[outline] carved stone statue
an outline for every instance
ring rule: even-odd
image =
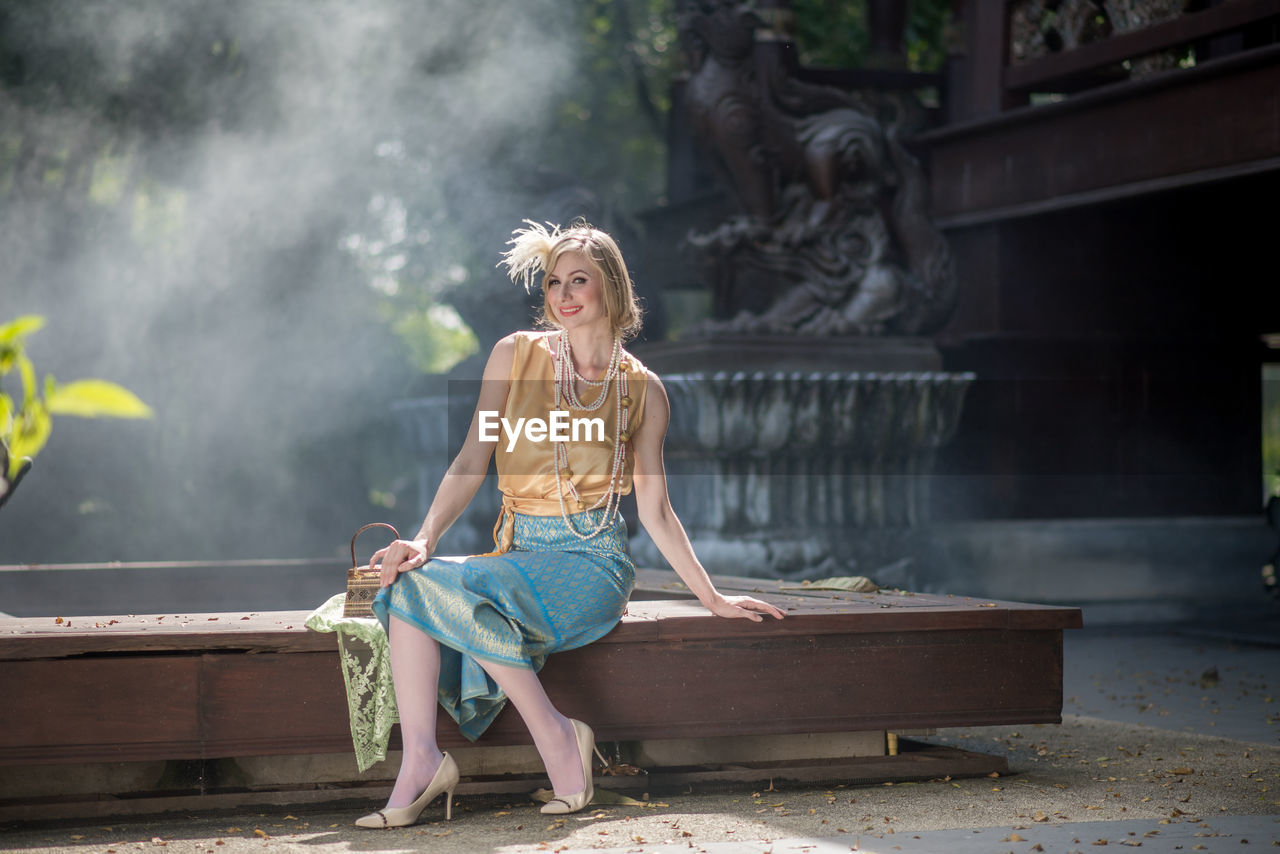
[[[689,235],[711,269],[720,321],[712,321],[711,330],[822,335],[926,335],[939,329],[952,311],[956,287],[953,261],[947,243],[926,217],[927,186],[920,165],[899,141],[896,121],[885,128],[862,98],[837,89],[805,83],[790,77],[774,52],[758,50],[756,32],[767,25],[750,7],[732,0],[681,0],[679,28],[692,71],[684,95],[694,133],[709,152],[743,211],[709,232]],[[724,317],[730,307],[749,306],[735,317]]]

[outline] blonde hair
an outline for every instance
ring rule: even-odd
[[[544,276],[553,269],[561,256],[567,252],[581,252],[601,275],[606,314],[615,332],[624,341],[632,339],[641,329],[642,313],[620,249],[610,235],[579,218],[565,229],[550,223],[545,226],[530,220],[523,220],[529,227],[515,230],[508,243],[511,247],[503,256],[499,266],[506,265],[509,277],[529,292],[535,276],[540,273]],[[546,290],[544,286],[543,312],[538,324],[544,327],[559,328],[546,302]]]

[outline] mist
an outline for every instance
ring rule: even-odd
[[[154,408],[156,417],[146,423],[56,418],[50,442],[0,515],[0,564],[327,556],[340,554],[355,527],[389,511],[369,496],[413,487],[389,404],[412,391],[417,377],[392,329],[387,298],[413,287],[429,298],[466,278],[468,261],[496,262],[503,234],[528,213],[512,184],[538,167],[541,141],[576,62],[572,8],[552,0],[510,2],[379,0],[242,0],[238,2],[59,0],[0,3],[0,52],[15,59],[0,71],[0,320],[41,313],[49,322],[28,344],[37,371],[65,381],[94,376],[126,385]]]

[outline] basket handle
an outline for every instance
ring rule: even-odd
[[[356,560],[355,553],[355,548],[356,540],[360,534],[371,528],[380,527],[389,529],[394,535],[396,539],[400,539],[399,532],[391,525],[386,523],[376,522],[363,525],[353,536],[351,542],[351,564],[353,568],[358,568],[359,565]]]

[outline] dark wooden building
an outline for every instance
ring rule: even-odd
[[[1257,574],[1276,542],[1263,520],[1262,391],[1264,364],[1280,360],[1280,280],[1274,260],[1278,221],[1273,200],[1280,189],[1280,4],[1273,0],[1192,0],[1182,3],[997,0],[954,0],[948,63],[938,74],[911,73],[890,55],[875,68],[823,69],[803,66],[779,32],[791,12],[787,0],[766,0],[755,7],[772,28],[760,49],[802,81],[853,90],[931,90],[938,95],[923,129],[908,139],[931,179],[931,215],[952,246],[959,277],[957,308],[935,338],[945,370],[975,373],[957,435],[939,455],[930,512],[942,554],[923,586],[1041,601],[1137,601],[1157,591],[1197,608],[1208,590],[1234,590],[1222,604],[1248,600],[1267,608]],[[732,207],[715,187],[678,109],[673,111],[670,205],[646,218],[652,245],[676,246],[691,223],[705,223]],[[879,61],[901,44],[904,3],[872,1],[870,21]],[[679,289],[701,287],[668,251],[647,272]]]
[[[1272,0],[1232,0],[1127,31],[1038,55],[1018,43],[1016,2],[958,3],[962,47],[947,73],[946,122],[918,138],[933,179],[933,213],[957,252],[962,283],[959,305],[941,340],[948,368],[979,373],[965,424],[945,464],[966,479],[964,505],[937,508],[953,517],[1147,517],[1252,515],[1260,509],[1262,363],[1280,356],[1265,346],[1264,334],[1280,331],[1280,279],[1274,263],[1275,198],[1280,182],[1280,5]]]

